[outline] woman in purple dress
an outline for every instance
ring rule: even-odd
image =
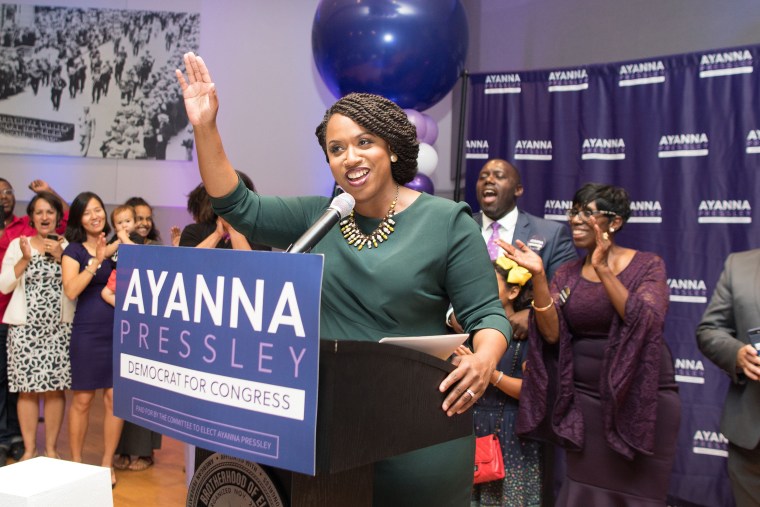
[[[82,462],[82,452],[88,425],[89,412],[96,390],[102,388],[105,411],[104,422],[104,453],[100,465],[112,469],[112,485],[116,483],[113,469],[113,457],[121,432],[123,421],[113,415],[113,374],[112,365],[114,309],[102,299],[101,292],[114,268],[106,244],[106,236],[110,231],[103,202],[97,195],[91,192],[82,192],[75,198],[70,207],[68,224],[65,235],[69,243],[63,254],[62,265],[62,276],[64,291],[68,298],[78,300],[72,328],[70,351],[73,398],[69,413],[69,430],[72,461]]]
[[[568,216],[575,247],[587,250],[586,257],[562,265],[548,285],[540,257],[519,241],[516,247],[502,243],[507,256],[532,272],[534,292],[527,366],[523,381],[517,427],[519,434],[552,438],[567,450],[567,473],[556,504],[562,506],[615,505],[638,506],[665,505],[680,420],[680,402],[674,377],[672,358],[663,338],[664,323],[669,297],[664,264],[656,254],[626,248],[616,244],[615,238],[630,216],[630,202],[627,192],[619,187],[589,183],[576,192]]]

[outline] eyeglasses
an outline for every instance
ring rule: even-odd
[[[593,210],[586,208],[581,210],[573,208],[566,211],[566,215],[570,221],[571,220],[580,215],[582,220],[587,220],[593,216],[600,215],[612,216],[616,216],[615,212],[604,210]]]
[[[5,196],[10,196],[14,195],[14,190],[12,189],[4,189],[0,190],[0,195]]]

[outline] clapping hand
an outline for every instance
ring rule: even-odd
[[[22,235],[19,239],[19,244],[23,258],[28,261],[31,260],[32,254],[32,249],[28,237]]]
[[[182,90],[187,114],[190,122],[194,127],[214,122],[218,111],[218,100],[214,84],[203,59],[191,52],[184,54],[185,71],[187,75],[187,80],[178,68],[175,72]]]
[[[181,229],[177,226],[172,226],[170,230],[170,234],[171,242],[172,246],[179,246],[180,241],[181,237]]]
[[[55,235],[55,239],[48,237],[43,240],[45,252],[57,260],[61,259],[63,252],[63,246],[62,248],[63,239]]]
[[[98,238],[95,251],[97,252],[95,256],[99,266],[102,263],[106,256],[106,249],[107,245],[106,240],[105,233],[101,232]]]
[[[591,263],[594,268],[607,266],[608,258],[611,247],[612,247],[611,234],[602,231],[597,222],[596,217],[593,216],[589,218],[588,223],[593,229],[596,237],[596,246],[592,252]]]
[[[519,240],[515,241],[516,245],[512,245],[498,238],[496,241],[500,248],[504,250],[504,255],[529,271],[534,277],[545,270],[541,257]]]

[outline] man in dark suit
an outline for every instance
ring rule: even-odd
[[[481,230],[492,260],[502,253],[494,242],[497,237],[513,245],[518,239],[538,253],[542,260],[549,280],[560,265],[577,257],[568,226],[537,217],[517,208],[517,200],[524,192],[519,172],[511,163],[502,159],[491,159],[486,162],[480,172],[476,187],[476,193],[481,211],[473,215]],[[554,505],[554,491],[557,487],[554,483],[556,459],[551,445],[547,444],[542,453],[542,505]],[[514,339],[521,340],[527,338],[529,309],[516,312],[508,317],[513,329]],[[446,322],[457,332],[462,332],[455,315],[451,314]],[[556,473],[556,477],[562,477],[564,468],[560,467]]]
[[[511,244],[519,240],[538,253],[543,261],[548,280],[552,277],[556,269],[562,264],[577,257],[567,225],[539,218],[517,208],[517,199],[522,195],[524,190],[518,170],[510,163],[502,159],[491,159],[486,162],[480,172],[476,187],[476,194],[481,210],[473,216],[480,227],[493,261],[501,253],[493,241],[497,237]],[[527,329],[528,309],[509,316],[515,338],[520,339],[527,337]],[[455,330],[459,327],[453,315],[449,320]]]
[[[720,427],[721,432],[729,441],[728,470],[737,507],[760,506],[760,355],[760,248],[729,255],[710,302],[697,329],[697,340],[699,348],[704,355],[729,375],[731,382],[723,410]]]

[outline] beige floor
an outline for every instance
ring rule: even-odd
[[[162,448],[155,453],[155,465],[143,471],[117,471],[117,484],[113,491],[114,507],[180,507],[185,505],[187,492],[184,468],[184,444],[168,437],[163,437]],[[102,437],[103,406],[102,401],[93,405],[84,452],[84,462],[91,464],[99,464],[103,446]],[[58,450],[64,460],[70,457],[67,421],[64,422],[59,441]],[[38,448],[44,449],[44,429],[41,424],[38,433]],[[96,401],[102,400],[98,391]],[[71,397],[67,397],[67,408]]]

